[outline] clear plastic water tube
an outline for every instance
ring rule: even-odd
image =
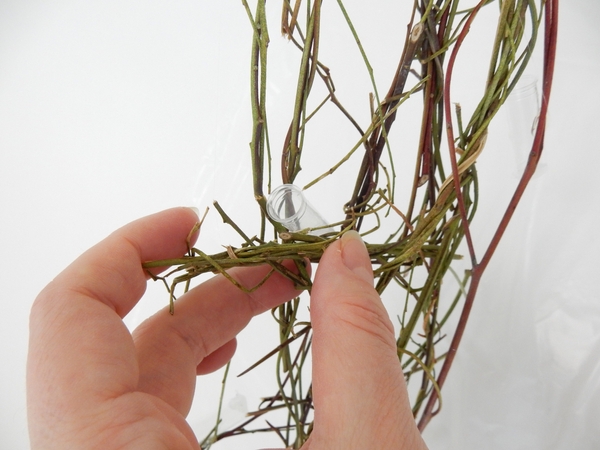
[[[328,223],[308,202],[300,188],[292,184],[283,184],[272,191],[267,202],[267,211],[271,219],[281,224],[291,232],[298,232],[304,230],[308,230],[308,234],[317,235],[321,235],[335,231],[332,228],[328,227]]]

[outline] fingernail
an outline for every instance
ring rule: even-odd
[[[361,279],[372,285],[373,283],[373,274],[369,256],[364,242],[358,232],[352,230],[344,233],[341,239],[342,260],[347,267]]]
[[[188,209],[192,210],[199,218],[199,209],[196,207],[191,206],[193,207],[188,207]]]

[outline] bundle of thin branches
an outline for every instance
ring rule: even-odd
[[[371,76],[377,106],[371,109],[371,122],[364,131],[338,100],[329,70],[319,59],[322,0],[304,3],[283,1],[282,31],[300,52],[300,66],[293,113],[280,158],[282,182],[292,184],[299,173],[306,125],[326,102],[332,102],[357,131],[358,141],[340,161],[304,188],[310,187],[331,174],[360,149],[363,155],[357,178],[344,209],[347,218],[338,225],[340,232],[322,236],[288,230],[267,215],[265,188],[270,192],[271,176],[266,104],[268,33],[265,0],[258,0],[254,14],[243,0],[253,31],[251,63],[251,94],[253,125],[251,147],[254,194],[261,212],[260,232],[250,235],[241,230],[218,203],[213,204],[223,220],[240,234],[242,245],[226,245],[226,251],[211,255],[191,247],[189,255],[179,259],[148,262],[144,267],[175,266],[163,279],[170,291],[172,309],[177,285],[206,272],[221,273],[245,291],[261,286],[240,286],[226,271],[233,267],[265,264],[292,280],[299,288],[310,290],[311,280],[304,266],[306,259],[317,263],[327,246],[349,229],[360,229],[371,219],[379,225],[382,213],[393,211],[402,223],[384,242],[367,244],[379,294],[393,282],[405,290],[405,309],[397,341],[398,356],[407,380],[420,373],[420,385],[412,406],[421,430],[439,410],[440,392],[458,348],[481,278],[536,167],[541,153],[554,63],[558,9],[558,0],[481,0],[473,7],[459,10],[460,0],[415,0],[399,64],[386,96],[380,100],[368,59],[342,1],[337,0]],[[489,245],[480,261],[475,253],[470,228],[479,201],[476,162],[484,148],[490,123],[510,94],[529,62],[544,18],[545,45],[542,104],[533,145],[523,176]],[[302,370],[310,352],[310,323],[298,321],[300,297],[272,311],[280,329],[280,343],[254,366],[277,354],[277,391],[250,414],[246,422],[229,431],[218,431],[218,424],[203,443],[204,448],[225,437],[254,432],[275,432],[287,447],[300,448],[312,429],[312,401],[310,384]],[[478,12],[487,5],[497,6],[497,26],[484,93],[468,122],[464,123],[459,106],[453,111],[450,95],[454,64]],[[411,96],[421,95],[423,100],[421,127],[409,204],[398,206],[394,201],[395,179],[385,168],[381,158],[386,152],[392,165],[394,153],[388,139],[399,107]],[[466,271],[454,300],[443,310],[439,302],[443,282],[465,238],[472,268]],[[463,310],[446,353],[438,351],[444,324],[463,298]],[[288,415],[283,424],[250,428],[257,418],[284,409]],[[312,112],[307,104],[316,79],[323,81],[327,94]],[[295,261],[298,271],[289,271],[282,263],[286,260]],[[270,225],[276,232],[273,239],[265,238]],[[425,273],[418,283],[414,274],[417,269]]]

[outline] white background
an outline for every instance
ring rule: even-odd
[[[0,449],[28,448],[25,402],[25,370],[28,310],[37,292],[76,256],[122,224],[146,214],[177,205],[205,207],[216,199],[243,223],[255,224],[247,149],[250,138],[248,72],[251,29],[240,1],[103,1],[0,1],[0,300]],[[600,244],[596,228],[600,218],[598,169],[600,161],[596,139],[600,34],[595,22],[600,15],[600,4],[593,0],[572,0],[561,4],[558,58],[542,171],[534,180],[482,284],[463,343],[444,391],[444,408],[424,434],[431,449],[598,449],[597,420],[600,415],[600,296],[597,287]],[[392,1],[346,2],[370,57],[382,95],[393,75],[408,16]],[[367,124],[370,83],[334,2],[325,2],[323,61],[331,67],[339,95],[362,125]],[[475,224],[480,253],[514,182],[515,165],[506,143],[507,117],[503,114],[491,130],[490,141],[478,164],[482,181],[482,208]],[[297,53],[278,35],[278,5],[270,5],[271,26],[270,111],[275,113],[270,123],[274,153],[279,153],[290,115]],[[244,330],[232,371],[237,373],[271,348],[277,332],[267,315]],[[226,421],[235,422],[262,395],[273,394],[270,383],[263,391],[257,374],[232,382],[226,397]],[[341,156],[355,138],[351,130],[328,125],[314,131],[308,147],[328,164]],[[200,437],[212,425],[220,372],[201,381],[190,421]],[[486,63],[468,64],[459,62],[453,100],[471,105],[483,86]],[[323,183],[325,191],[308,191],[314,205],[326,212],[347,200],[350,186],[333,177]],[[222,244],[239,243],[211,212],[198,245],[210,252]],[[153,285],[139,307],[127,320],[131,327],[167,301],[161,287]],[[486,30],[492,28],[485,21],[472,31],[483,33],[466,44],[475,57],[488,45]],[[213,448],[252,448],[279,444],[259,436]],[[395,131],[400,133],[418,124],[418,119],[400,115]],[[404,148],[414,148],[414,137],[405,137]],[[300,185],[312,179],[301,173]],[[539,68],[539,54],[532,68]]]

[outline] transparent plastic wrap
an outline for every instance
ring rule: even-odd
[[[2,171],[4,223],[2,281],[6,309],[0,327],[3,342],[2,407],[0,414],[0,448],[28,448],[24,380],[28,311],[38,291],[83,250],[119,226],[139,216],[180,203],[203,209],[217,199],[243,229],[253,229],[259,216],[252,193],[252,171],[248,154],[251,125],[247,74],[250,32],[244,8],[235,2],[191,3],[181,10],[157,4],[155,8],[124,8],[120,2],[78,2],[76,8],[49,9],[41,3],[6,2],[0,15],[6,37],[0,41],[0,60],[5,62],[0,83],[2,144],[7,156]],[[600,150],[596,136],[599,90],[600,2],[589,0],[561,2],[558,58],[541,170],[533,179],[481,283],[465,335],[444,389],[442,408],[423,433],[430,450],[600,449],[600,295],[596,282],[600,274],[600,233]],[[237,338],[238,347],[223,396],[222,427],[242,422],[265,394],[272,394],[273,371],[268,368],[235,377],[269,351],[279,335],[267,313],[253,320]],[[503,119],[491,129],[487,145],[477,164],[480,175],[482,201],[473,227],[481,232],[475,248],[484,247],[510,194],[524,158],[513,151],[507,108]],[[390,54],[399,50],[398,37],[374,38],[379,30],[401,29],[400,2],[348,2],[379,82],[396,69]],[[214,427],[224,372],[199,377],[194,403],[187,419],[199,440]],[[270,111],[286,111],[289,101],[283,94],[294,88],[296,67],[284,58],[270,71]],[[203,224],[198,246],[208,251],[222,251],[221,245],[240,241],[212,209]],[[335,222],[332,205],[342,204],[348,193],[325,179],[322,190],[310,191],[313,207]],[[132,328],[167,303],[163,286],[155,283],[125,322]],[[327,165],[347,131],[317,130],[310,146]],[[260,433],[217,443],[212,450],[279,447],[278,440],[265,441]],[[338,94],[361,83],[367,93],[370,85],[361,60],[337,79]],[[269,122],[274,147],[283,141],[289,122],[282,115]],[[274,31],[270,45],[274,58],[289,50]],[[471,39],[471,51],[480,56],[487,42]],[[408,113],[400,118],[398,126],[420,126]],[[342,26],[325,39],[335,40],[348,30]],[[470,92],[453,97],[467,107]],[[140,38],[152,41],[148,47],[134,47]],[[368,102],[367,96],[354,99],[360,109]],[[475,35],[487,26],[485,20],[471,31]],[[329,10],[327,20],[344,22]],[[31,265],[32,254],[43,261]],[[165,24],[166,33],[151,24]],[[155,59],[164,48],[166,59]],[[104,85],[113,87],[107,96]]]

